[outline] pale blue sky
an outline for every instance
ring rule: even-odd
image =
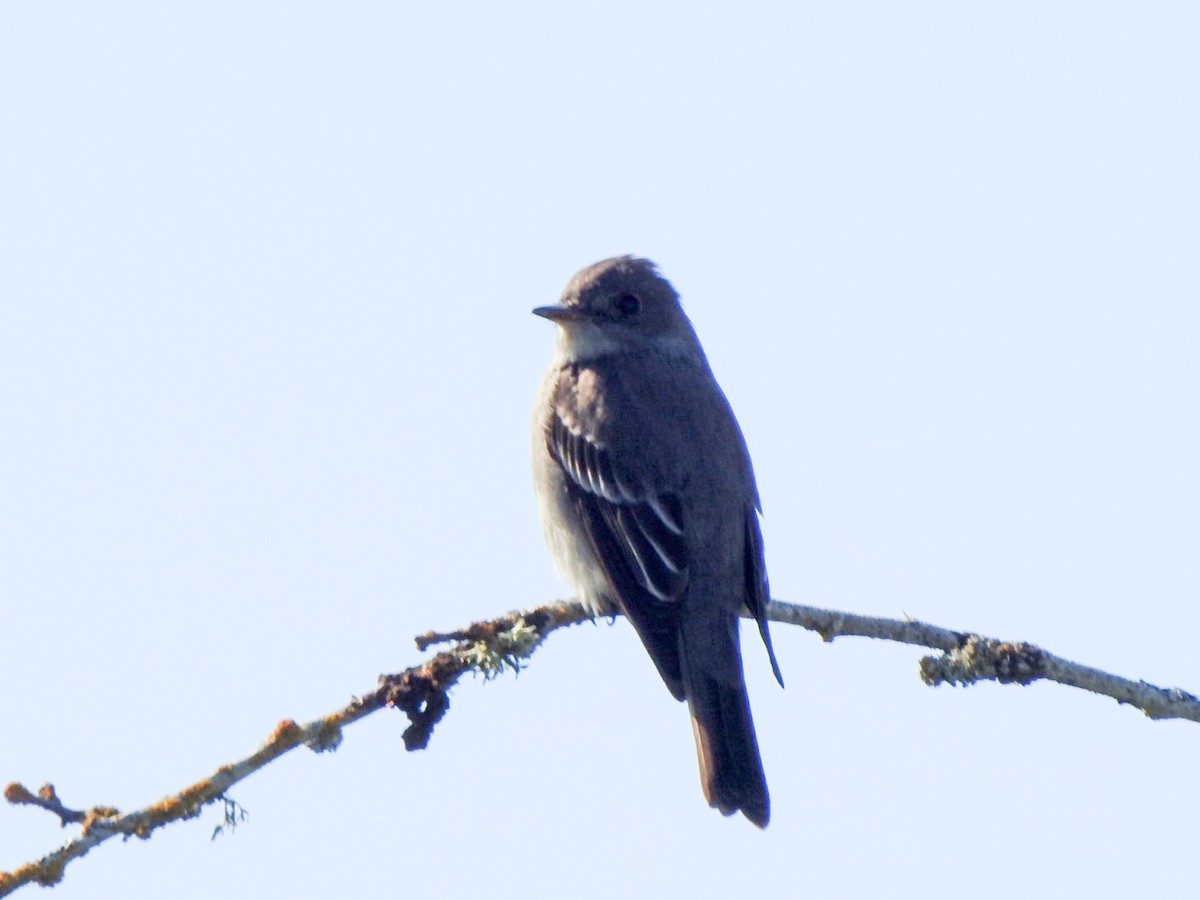
[[[528,309],[553,301],[575,269],[616,252],[649,255],[677,285],[751,445],[764,502],[768,564],[776,597],[1020,638],[1129,676],[1200,691],[1200,361],[1200,8],[1191,3],[964,3],[544,4],[9,2],[0,6],[0,578],[5,647],[0,659],[0,782],[55,783],[68,804],[140,807],[257,747],[279,719],[319,716],[419,658],[410,637],[564,595],[545,554],[528,475],[527,419],[554,333]],[[236,835],[208,843],[217,811],[141,842],[108,844],[71,868],[53,897],[395,896],[451,890],[542,896],[923,896],[965,885],[978,898],[1037,895],[1170,896],[1194,873],[1197,726],[1147,721],[1135,711],[1055,685],[928,690],[917,679],[918,650],[775,629],[787,691],[776,688],[758,644],[747,641],[748,680],[775,809],[767,832],[708,810],[700,796],[690,729],[625,622],[558,634],[518,679],[463,683],[426,753],[402,752],[403,716],[380,714],[350,729],[336,755],[294,754],[232,791],[252,816]],[[54,849],[67,835],[44,813],[0,807],[0,870]]]

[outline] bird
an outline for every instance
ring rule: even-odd
[[[650,259],[622,255],[587,266],[570,279],[558,304],[532,310],[558,326],[557,349],[537,395],[532,432],[533,479],[545,536],[555,567],[592,615],[622,614],[631,622],[672,696],[687,703],[696,743],[701,785],[708,804],[727,816],[739,812],[761,829],[769,824],[770,800],[744,679],[738,621],[744,611],[755,619],[776,680],[784,685],[768,632],[767,609],[770,596],[759,517],[761,506],[748,449],[732,409],[716,381],[678,293]]]

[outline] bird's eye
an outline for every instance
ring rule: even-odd
[[[628,318],[634,316],[639,312],[641,305],[641,300],[635,294],[627,293],[616,297],[614,301],[614,306],[617,312],[623,317]]]

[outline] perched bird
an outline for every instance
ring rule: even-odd
[[[770,642],[766,615],[769,593],[758,514],[760,506],[749,454],[732,410],[712,374],[701,345],[673,287],[649,260],[627,256],[602,261],[580,271],[569,281],[559,304],[532,310],[559,325],[558,348],[537,400],[533,431],[534,479],[548,545],[557,569],[595,614],[622,613],[631,621],[672,695],[688,704],[696,741],[702,786],[708,803],[727,815],[739,811],[761,828],[769,821],[769,797],[745,686],[738,633],[739,612],[746,610],[756,619],[776,677],[783,684]]]

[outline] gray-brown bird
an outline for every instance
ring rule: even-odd
[[[731,408],[713,376],[698,339],[673,287],[649,260],[628,256],[605,260],[580,271],[569,282],[558,305],[533,310],[559,326],[558,348],[536,404],[533,433],[534,478],[547,541],[556,567],[594,614],[623,613],[633,624],[672,695],[688,703],[695,735],[703,790],[708,803],[727,815],[739,811],[761,828],[769,821],[769,797],[745,686],[738,633],[739,612],[746,609],[756,619],[776,677],[783,684],[770,642],[766,614],[769,595],[758,516],[760,504],[747,448]]]

